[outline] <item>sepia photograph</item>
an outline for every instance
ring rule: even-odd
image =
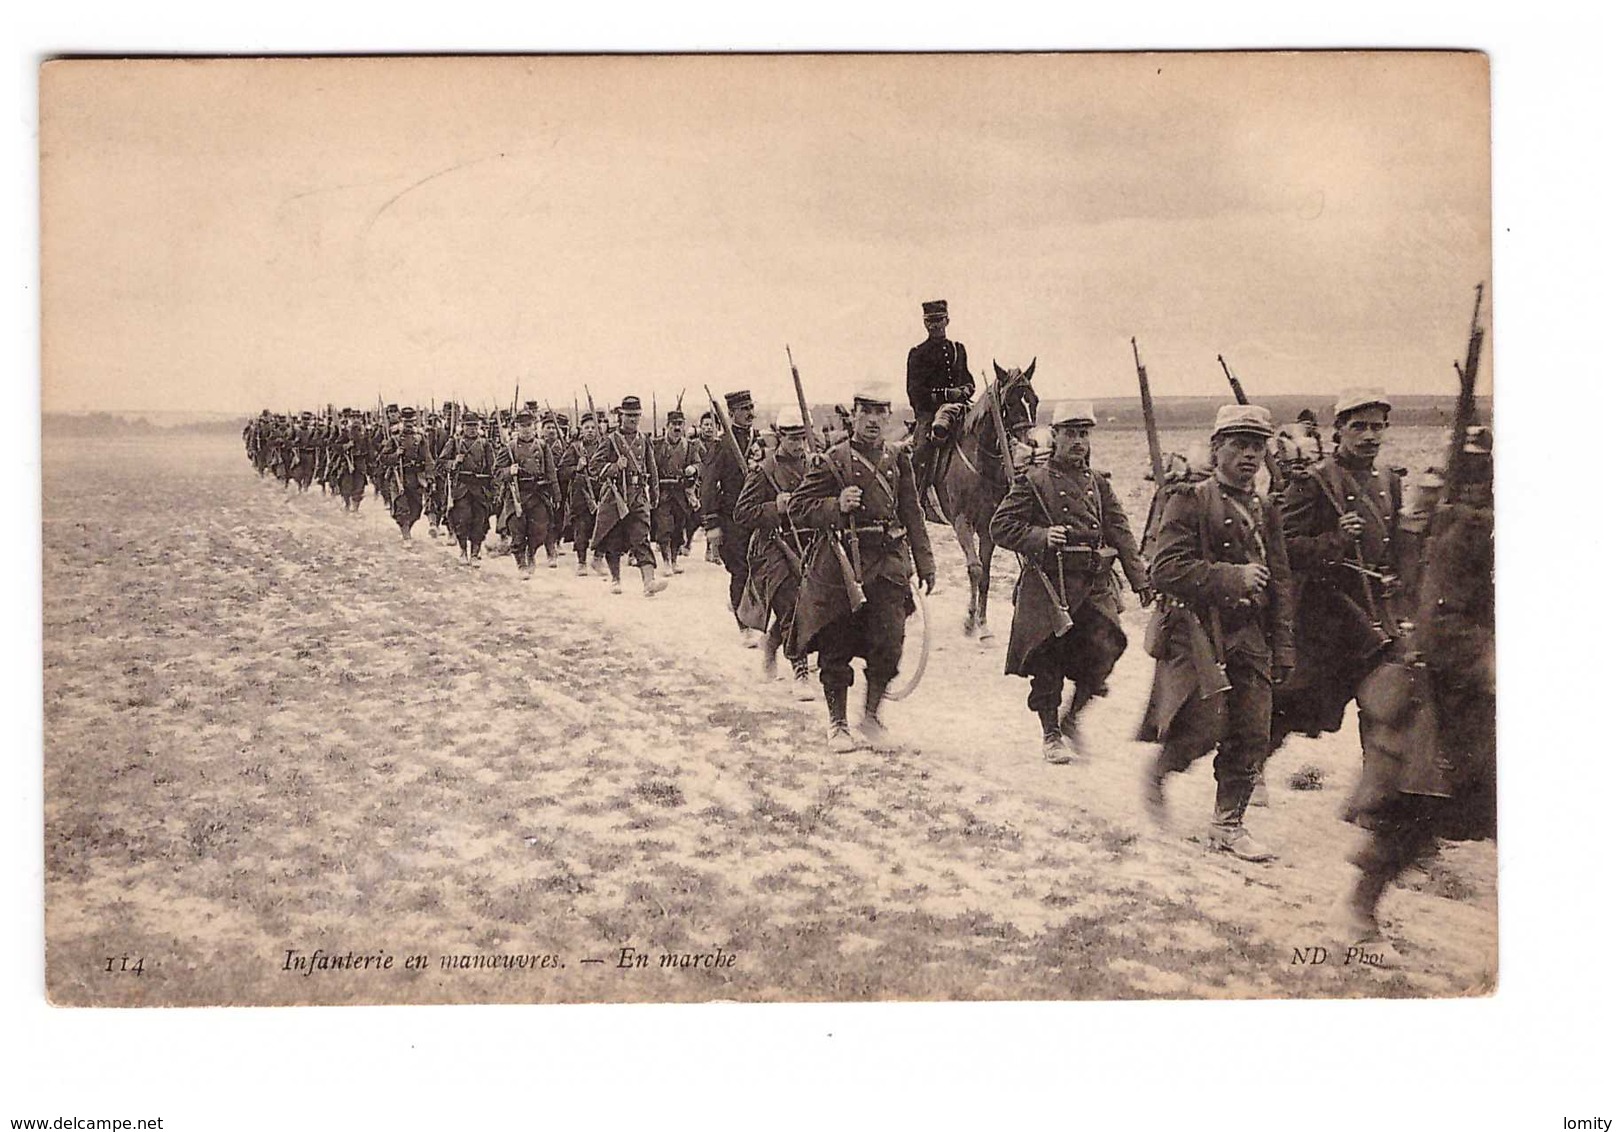
[[[1365,998],[1455,998],[1494,994],[1499,968],[1489,59],[1479,52],[1296,52],[55,59],[39,69],[45,927],[47,996],[58,1006]]]

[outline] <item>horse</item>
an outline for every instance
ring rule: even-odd
[[[953,530],[964,554],[969,581],[969,605],[964,624],[964,635],[977,635],[982,642],[993,637],[986,624],[991,564],[994,548],[990,532],[991,516],[1009,489],[999,432],[1015,433],[1034,425],[1039,400],[1031,384],[1036,358],[1026,368],[1005,369],[994,361],[995,380],[969,408],[955,437],[946,441],[945,465],[934,481],[942,515]],[[1001,431],[992,415],[994,396],[1005,426]]]

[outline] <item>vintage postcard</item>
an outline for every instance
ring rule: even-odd
[[[1497,987],[1489,60],[1471,52],[59,59],[40,68],[46,949],[48,997],[61,1005],[1451,997]]]

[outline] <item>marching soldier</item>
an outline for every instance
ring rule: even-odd
[[[1152,599],[1147,573],[1125,515],[1107,476],[1090,469],[1090,433],[1096,422],[1091,406],[1082,404],[1069,416],[1054,423],[1055,451],[1051,461],[1017,478],[990,520],[993,540],[1021,556],[1022,574],[1017,585],[1005,672],[1031,678],[1028,705],[1042,723],[1044,760],[1055,764],[1069,763],[1067,744],[1080,753],[1079,714],[1093,697],[1104,694],[1107,679],[1126,646],[1112,569],[1118,560],[1130,586],[1146,607]],[[1060,712],[1065,679],[1075,685],[1068,705]]]
[[[398,433],[390,436],[380,454],[383,474],[392,491],[389,497],[391,513],[401,532],[402,541],[409,543],[413,526],[421,516],[423,495],[429,489],[434,469],[434,461],[425,439],[416,429],[415,409],[409,405],[399,409]]]
[[[701,476],[712,458],[720,438],[718,423],[712,410],[705,410],[700,417],[694,444]],[[693,495],[694,502],[686,534],[686,549],[690,553],[694,536],[703,528],[703,510],[699,500],[699,493],[696,489]],[[715,564],[720,564],[718,548],[709,548],[706,535],[706,561]]]
[[[1395,470],[1376,466],[1388,421],[1389,403],[1379,392],[1360,390],[1344,394],[1336,404],[1330,457],[1312,466],[1286,489],[1281,506],[1285,538],[1298,590],[1294,629],[1299,664],[1289,683],[1277,692],[1269,750],[1276,750],[1292,732],[1310,736],[1337,731],[1357,689],[1401,632],[1396,608],[1398,555],[1404,550],[1400,521],[1402,482]]]
[[[1491,433],[1480,426],[1468,428],[1459,460],[1455,493],[1430,518],[1412,634],[1402,642],[1405,652],[1400,663],[1383,664],[1359,690],[1365,745],[1364,774],[1343,815],[1370,831],[1367,841],[1351,857],[1360,874],[1349,901],[1353,927],[1360,942],[1382,938],[1375,912],[1386,889],[1407,868],[1436,853],[1438,839],[1477,840],[1496,836],[1496,671],[1494,645],[1494,568]]]
[[[558,467],[560,482],[567,495],[568,523],[577,560],[576,575],[587,575],[587,556],[595,526],[597,507],[597,486],[593,483],[589,467],[590,460],[600,440],[599,421],[594,413],[581,416],[579,435],[573,440]]]
[[[1277,509],[1255,490],[1255,479],[1274,429],[1267,409],[1253,405],[1224,405],[1218,411],[1211,439],[1213,476],[1168,494],[1156,538],[1149,579],[1161,598],[1145,642],[1156,663],[1153,684],[1139,739],[1161,744],[1145,781],[1145,802],[1153,818],[1164,820],[1164,777],[1184,770],[1215,746],[1216,801],[1209,837],[1211,847],[1253,862],[1274,857],[1247,832],[1243,818],[1267,748],[1273,685],[1286,678],[1295,660],[1291,626],[1289,562]]]
[[[972,400],[976,389],[964,345],[946,338],[949,321],[946,300],[936,300],[922,303],[926,339],[908,351],[906,385],[908,399],[914,412],[913,462],[920,498],[925,498],[935,478],[938,455],[954,420],[964,410],[955,408],[942,416],[939,411],[948,406],[966,405]]]
[[[341,418],[339,439],[334,455],[337,477],[337,492],[342,497],[346,511],[357,514],[363,500],[372,462],[372,445],[359,415],[350,410],[346,410]]]
[[[698,445],[685,436],[685,416],[679,408],[667,412],[665,434],[653,443],[659,486],[658,503],[653,513],[653,544],[664,557],[664,571],[667,575],[683,573],[678,559],[684,553],[693,518],[690,496],[702,463]]]
[[[446,402],[443,419],[430,403],[422,435],[430,452],[437,454],[444,453],[448,444],[455,439],[449,427],[453,416],[453,403]],[[449,520],[444,503],[444,486],[438,478],[431,481],[432,489],[427,492],[424,499],[424,514],[429,522],[429,535],[436,540],[440,537],[440,527],[442,523],[449,527]],[[448,477],[446,469],[442,466],[437,469],[440,477]],[[464,549],[464,562],[468,558]]]
[[[489,494],[496,465],[494,448],[481,433],[482,422],[478,413],[463,412],[460,423],[460,434],[449,438],[439,451],[437,463],[445,475],[451,504],[445,511],[446,523],[458,542],[462,564],[476,567],[480,564],[484,539],[488,531],[490,505]]]
[[[289,444],[292,458],[291,479],[302,493],[307,491],[313,479],[315,471],[315,461],[318,445],[311,411],[305,410],[300,413],[299,420],[292,428]]]
[[[748,469],[741,466],[731,444],[722,436],[716,441],[704,470],[701,500],[709,560],[719,557],[729,574],[729,605],[735,615],[748,578],[748,530],[736,522],[734,508]],[[754,441],[753,425],[754,405],[749,390],[741,390],[725,394],[726,409],[731,421],[738,452],[748,453]],[[749,647],[757,647],[760,641],[754,632],[738,621],[741,640]]]
[[[536,437],[534,413],[526,408],[517,415],[517,434],[510,445],[496,450],[495,465],[503,497],[503,513],[512,548],[522,578],[527,580],[534,575],[536,548],[545,547],[549,568],[556,568],[557,562],[554,522],[559,513],[560,492],[557,463],[547,440]],[[512,502],[514,478],[517,484],[518,506]]]
[[[664,590],[669,584],[657,577],[650,542],[650,519],[659,491],[658,474],[650,441],[640,433],[641,402],[635,395],[626,395],[618,408],[619,428],[605,436],[598,444],[588,466],[592,475],[603,484],[592,541],[607,559],[613,593],[622,593],[620,577],[621,556],[627,554],[642,574],[645,596],[651,597]]]
[[[775,679],[778,648],[785,645],[793,671],[795,698],[813,700],[807,656],[793,647],[790,632],[806,557],[814,531],[794,527],[788,516],[790,497],[806,475],[806,428],[797,407],[782,408],[776,422],[777,448],[750,470],[733,510],[737,524],[752,531],[749,549],[750,578],[745,592],[757,594],[767,616],[763,669],[767,679]]]
[[[865,716],[856,729],[870,745],[882,749],[890,744],[878,712],[886,689],[899,670],[907,618],[914,606],[908,579],[914,568],[926,593],[934,590],[935,565],[911,467],[902,446],[882,439],[891,416],[891,397],[877,385],[867,385],[855,394],[852,439],[832,449],[812,467],[790,497],[787,514],[794,526],[823,531],[811,551],[792,624],[792,654],[819,653],[820,678],[829,710],[829,749],[842,754],[856,747],[847,718],[847,697],[854,680],[851,658],[866,658]]]

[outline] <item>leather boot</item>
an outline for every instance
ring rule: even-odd
[[[794,674],[793,681],[793,691],[795,700],[803,702],[811,702],[815,697],[811,681],[808,661],[803,657],[797,657],[792,660]]]
[[[642,576],[645,596],[651,597],[665,590],[669,583],[657,577],[655,569],[652,565],[643,565],[639,567]]]
[[[1058,710],[1054,707],[1041,707],[1037,711],[1043,734],[1042,745],[1043,760],[1051,764],[1060,765],[1069,763],[1071,759],[1060,731]]]
[[[1079,728],[1080,715],[1092,697],[1083,695],[1078,687],[1072,696],[1069,704],[1059,717],[1057,729],[1059,733],[1075,754],[1082,756],[1086,754],[1086,746]]]
[[[893,749],[894,743],[892,736],[881,720],[879,715],[888,681],[880,682],[869,677],[866,688],[864,704],[864,717],[857,726],[856,733],[874,749],[880,751]]]
[[[830,751],[837,754],[846,754],[855,751],[858,745],[852,735],[847,721],[847,708],[848,688],[837,688],[824,685],[824,694],[829,714],[828,743]]]

